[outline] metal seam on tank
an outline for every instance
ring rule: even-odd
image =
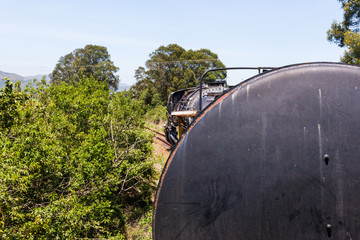
[[[238,91],[236,91],[232,94],[231,99],[231,108],[232,110],[230,111],[235,111],[235,109],[237,106],[237,102],[236,102]]]
[[[265,110],[263,110],[262,113],[262,127],[261,144],[261,159],[263,163],[266,159],[266,144],[267,126],[268,122],[267,115]]]
[[[319,153],[319,165],[320,181],[321,183],[325,183],[325,178],[323,170],[323,153],[322,136],[321,132],[322,116],[322,93],[321,89],[318,89],[319,99],[319,111],[320,117],[318,125],[318,129]],[[321,205],[323,205],[324,197],[324,190],[322,186],[320,191],[321,195]]]
[[[308,145],[307,142],[308,144],[307,137],[308,139],[307,134],[307,132],[308,130],[306,126],[304,126],[303,129],[303,146],[302,150],[303,148],[303,153],[302,157],[305,158],[307,158]]]
[[[321,182],[323,179],[322,180],[323,176],[323,174],[322,167],[323,163],[322,159],[323,161],[322,151],[322,147],[321,126],[322,125],[318,124],[318,134],[319,152],[320,168],[320,172]]]
[[[320,123],[322,123],[322,94],[321,89],[318,89],[319,93],[319,97],[320,111]]]
[[[247,104],[249,101],[249,94],[250,84],[248,84],[246,89],[247,97]]]
[[[219,104],[219,106],[218,110],[219,108],[218,113],[218,118],[221,119],[221,116],[222,104],[223,101],[222,100]]]
[[[323,158],[322,143],[321,126],[322,125],[318,124],[318,133],[319,151],[319,164],[320,182],[320,192],[321,196],[320,203],[321,205],[319,206],[322,206],[324,201],[324,187],[322,185],[323,182],[325,182],[325,178],[323,172]]]
[[[232,97],[232,103],[234,103],[237,93],[237,91],[233,94],[232,93],[231,99]]]

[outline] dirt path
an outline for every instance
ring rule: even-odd
[[[155,137],[153,138],[154,150],[154,154],[156,161],[154,165],[155,168],[157,172],[158,172],[161,174],[163,168],[168,158],[171,151],[172,150],[167,150],[166,146],[165,148],[163,142],[158,139]]]
[[[162,128],[162,122],[157,125],[148,122],[147,126],[145,128],[149,131],[150,131],[154,134],[153,138],[154,156],[155,163],[154,164],[155,169],[159,174],[160,175],[165,164],[171,152],[171,148],[170,147],[167,143]]]

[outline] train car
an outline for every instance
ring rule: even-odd
[[[160,179],[154,203],[153,224],[153,239],[158,240],[181,239],[191,240],[212,239],[274,239],[278,240],[301,239],[360,239],[360,104],[360,67],[336,63],[305,63],[275,69],[253,77],[239,84],[216,99],[198,114],[176,144],[165,166]]]
[[[212,69],[205,72],[200,78],[200,84],[196,87],[177,91],[170,94],[168,98],[167,109],[167,124],[164,125],[164,131],[168,142],[173,145],[177,143],[183,133],[190,125],[195,118],[201,111],[201,110],[214,101],[221,95],[230,90],[232,87],[227,85],[225,81],[218,81],[202,84],[202,80],[206,74],[212,71],[237,70],[257,70],[259,74],[276,68],[272,67],[238,67],[234,68],[226,68]]]
[[[182,134],[192,122],[197,115],[200,110],[199,106],[200,92],[200,86],[198,86],[193,88],[181,90],[171,93],[168,98],[167,111],[167,123],[164,127],[164,131],[166,136],[167,141],[173,145],[177,143]],[[229,89],[224,81],[219,81],[215,82],[202,85],[202,102],[204,102],[204,106],[206,106],[215,100],[219,96],[221,95]]]

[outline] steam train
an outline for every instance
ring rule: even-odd
[[[167,123],[164,127],[164,131],[168,142],[173,145],[177,143],[182,134],[187,128],[195,118],[199,110],[199,97],[200,85],[194,88],[181,90],[171,93],[168,98],[167,111],[168,118]],[[202,99],[205,103],[205,106],[212,102],[219,96],[228,90],[229,88],[225,87],[225,82],[221,81],[202,85],[203,93]]]
[[[174,146],[177,143],[183,133],[190,125],[200,111],[205,107],[214,101],[220,96],[228,91],[233,87],[227,86],[226,81],[220,81],[211,82],[206,84],[201,84],[198,86],[193,88],[180,90],[172,93],[168,96],[167,111],[167,124],[164,125],[164,130],[167,141]],[[236,67],[234,68],[222,68],[212,69],[204,73],[201,77],[201,81],[208,72],[212,71],[235,70],[257,70],[259,74],[276,68],[272,67]]]
[[[199,97],[198,104],[190,103],[194,98],[195,91],[174,93],[171,97],[173,102],[179,102],[185,94],[189,95],[184,103],[195,107],[196,114],[183,114],[183,122],[187,124],[185,132],[178,139],[163,170],[159,183],[154,203],[153,224],[153,240],[172,239],[275,239],[279,240],[300,239],[360,239],[360,67],[336,63],[305,63],[273,69],[250,78],[229,89],[224,88],[221,95],[214,96],[214,101],[210,102]],[[201,86],[197,96],[205,96],[202,92]],[[205,100],[204,110],[201,101]],[[175,130],[169,130],[173,135]]]

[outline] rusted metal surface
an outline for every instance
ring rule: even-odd
[[[153,238],[157,240],[170,239],[284,239],[360,239],[360,177],[360,67],[329,63],[314,63],[297,65],[277,69],[250,79],[221,96],[201,113],[183,135],[167,161],[160,180],[154,204]]]

